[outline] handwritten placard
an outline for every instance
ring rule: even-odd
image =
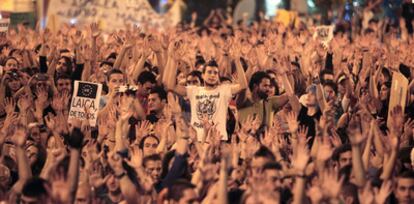
[[[70,121],[76,118],[82,120],[89,120],[89,124],[93,127],[96,126],[96,122],[99,109],[99,105],[102,89],[102,84],[99,84],[81,81],[75,81],[71,104],[69,114],[69,121]]]
[[[101,22],[105,25],[103,29],[107,31],[113,31],[113,30],[125,28],[126,25],[139,25],[143,23],[147,23],[154,26],[162,28],[176,25],[181,19],[181,14],[177,14],[177,12],[181,12],[183,9],[172,9],[177,8],[176,4],[183,4],[182,0],[177,0],[172,7],[166,14],[162,15],[155,12],[147,0],[54,0],[49,3],[48,16],[56,16],[61,22],[81,24],[88,24],[92,22]]]

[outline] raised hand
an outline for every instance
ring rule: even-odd
[[[83,39],[83,37],[82,32],[78,30],[75,34],[71,36],[72,42],[73,42],[75,46],[79,46],[81,43]]]
[[[323,190],[326,194],[328,196],[331,198],[338,198],[340,192],[342,188],[343,180],[344,182],[344,178],[343,175],[340,179],[338,176],[338,173],[332,170],[325,170],[327,171],[323,172],[323,177],[322,186]]]
[[[390,127],[391,131],[393,131],[397,133],[400,133],[403,128],[404,122],[404,114],[403,114],[401,106],[398,105],[391,110],[390,115],[391,116],[390,123]]]
[[[306,142],[304,145],[303,143],[299,143],[297,147],[296,154],[292,161],[292,167],[299,172],[300,172],[304,173],[310,157],[309,150],[307,149]]]
[[[5,111],[7,115],[12,115],[10,114],[14,113],[16,104],[15,103],[13,99],[11,98],[5,98],[4,101],[4,105],[3,105],[5,109]]]
[[[287,115],[286,121],[287,121],[290,133],[295,134],[297,132],[299,125],[297,118],[297,116],[294,111],[290,111]]]
[[[377,204],[382,204],[386,203],[387,198],[388,198],[392,191],[392,182],[390,181],[384,181],[379,189],[375,188],[374,190],[375,200]]]
[[[96,39],[97,38],[100,36],[101,32],[100,28],[99,30],[99,25],[96,23],[91,23],[90,27],[91,33],[92,38]]]

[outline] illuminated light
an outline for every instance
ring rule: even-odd
[[[358,1],[354,1],[353,4],[354,7],[358,7],[359,6],[359,2]]]
[[[280,4],[282,0],[266,0],[266,16],[275,16],[276,14],[277,8],[279,4]]]
[[[314,8],[316,7],[314,1],[312,0],[307,0],[307,3],[309,7]]]
[[[2,19],[2,16],[0,12],[0,19]]]
[[[72,25],[77,23],[77,19],[73,18],[71,19],[70,20],[70,24],[72,24]]]

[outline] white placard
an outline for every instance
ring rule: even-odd
[[[96,125],[97,117],[99,109],[99,105],[102,89],[102,84],[99,84],[82,81],[75,81],[71,104],[69,113],[69,117],[68,122],[76,118],[82,120],[88,119],[91,127],[95,127]]]
[[[0,32],[7,32],[10,24],[10,20],[9,18],[5,18],[1,19],[0,17]]]

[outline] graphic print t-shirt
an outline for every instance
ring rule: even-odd
[[[228,138],[226,130],[226,123],[228,106],[230,101],[232,97],[230,85],[225,84],[221,85],[214,89],[208,90],[203,87],[193,86],[187,86],[186,88],[188,97],[190,101],[191,107],[191,124],[197,132],[197,136],[199,141],[201,141],[204,134],[204,128],[202,122],[202,118],[205,114],[207,116],[210,122],[214,122],[214,124],[217,124],[217,128],[222,136],[222,140],[227,140]]]

